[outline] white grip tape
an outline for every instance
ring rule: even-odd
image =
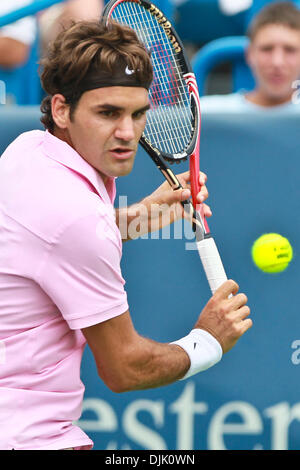
[[[196,328],[191,331],[188,335],[178,340],[171,343],[172,344],[176,344],[186,351],[190,359],[190,368],[181,380],[186,379],[198,373],[206,370],[214,365],[222,359],[222,348],[219,342],[208,332],[204,330]]]
[[[212,237],[196,242],[198,251],[202,262],[203,266],[212,294],[227,280],[227,278],[220,256],[214,240]]]

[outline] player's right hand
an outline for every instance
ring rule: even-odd
[[[252,320],[248,317],[250,313],[250,309],[246,304],[248,300],[245,294],[238,293],[239,287],[234,280],[228,280],[221,285],[207,303],[202,311],[194,328],[200,328],[207,331],[211,334],[219,341],[224,353],[230,350],[241,336],[252,326]]]

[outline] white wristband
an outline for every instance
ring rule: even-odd
[[[211,334],[204,330],[200,329],[193,329],[188,335],[178,340],[171,343],[172,344],[176,344],[185,350],[189,356],[190,360],[190,368],[181,380],[186,379],[194,375],[211,367],[221,360],[222,356],[222,349],[220,344]]]

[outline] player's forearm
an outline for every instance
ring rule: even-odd
[[[148,202],[148,198],[146,198],[140,202],[127,207],[116,209],[116,222],[120,231],[121,235],[123,241],[128,241],[139,237],[147,233],[151,230],[151,206]]]
[[[157,231],[174,222],[178,215],[176,212],[176,204],[171,205],[161,201],[154,196],[148,196],[140,202],[127,207],[121,208],[116,210],[116,222],[119,228],[123,241],[126,241],[138,238],[148,233]]]
[[[139,344],[135,344],[133,348],[123,351],[114,369],[110,368],[106,374],[105,370],[99,371],[99,375],[112,390],[119,393],[122,392],[154,388],[170,384],[178,380],[183,377],[189,368],[190,364],[190,359],[184,350],[176,345],[159,343],[140,337]]]

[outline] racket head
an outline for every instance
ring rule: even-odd
[[[140,142],[148,153],[154,152],[159,153],[161,157],[172,163],[185,160],[198,151],[200,134],[200,102],[195,78],[181,40],[170,22],[159,8],[146,0],[111,0],[104,8],[102,19],[106,23],[112,20],[128,26],[134,30],[139,38],[151,55],[154,77],[149,92],[150,109],[147,113],[147,122],[143,133]]]

